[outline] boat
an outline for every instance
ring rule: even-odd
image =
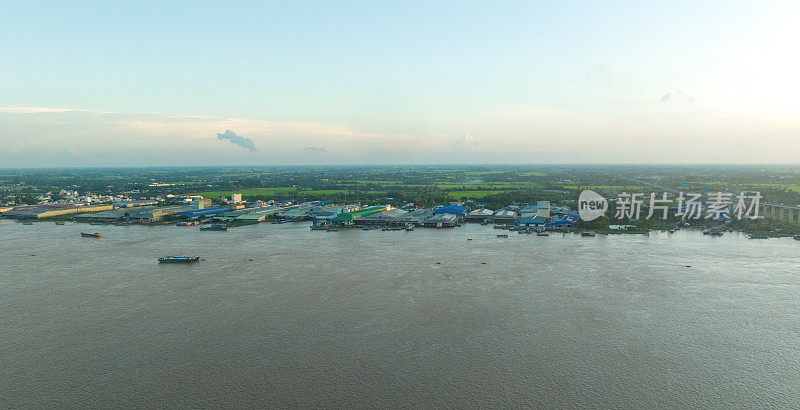
[[[81,232],[81,236],[84,237],[89,237],[100,238],[102,234],[98,233],[93,233]]]
[[[408,226],[404,229],[407,231],[413,231],[416,229],[412,226]]]
[[[202,231],[225,231],[229,228],[225,225],[221,224],[211,224],[213,225],[202,227],[199,229]]]
[[[25,221],[21,223],[24,225],[33,225],[33,223],[28,221]]]
[[[311,228],[311,230],[325,230],[326,228],[326,226],[324,225],[312,225]]]
[[[595,232],[589,231],[582,231],[581,234],[582,237],[593,237],[596,235]]]
[[[185,221],[183,222],[179,222],[175,225],[178,226],[192,226],[199,225],[199,221]]]
[[[498,234],[497,237],[500,238],[507,238],[510,236],[507,234]]]
[[[189,263],[196,262],[200,259],[199,256],[191,256],[193,257],[185,256],[175,256],[169,255],[165,257],[158,258],[158,263]]]
[[[712,231],[707,234],[710,236],[723,236],[723,232],[721,231]]]
[[[800,235],[796,235],[792,238],[796,240],[800,240]]]
[[[748,239],[769,239],[769,237],[765,235],[756,235],[750,234],[752,235],[749,235]]]
[[[549,236],[549,233],[545,232],[537,232],[536,236]]]
[[[325,229],[327,230],[325,231],[332,232],[337,232],[338,230],[338,228],[334,227],[329,227]]]
[[[55,224],[58,225],[65,225],[65,222],[63,221],[55,221]]]

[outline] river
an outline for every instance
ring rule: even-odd
[[[247,225],[224,232],[201,232],[195,227],[97,226],[43,222],[29,226],[2,219],[0,233],[0,407],[230,407],[241,406],[302,407],[480,407],[531,406],[566,407],[740,407],[800,405],[800,242],[791,239],[749,240],[737,233],[712,238],[693,231],[585,238],[573,234],[544,237],[511,233],[509,239],[497,238],[498,231],[484,226],[406,231],[310,231],[307,223]],[[199,255],[206,260],[190,265],[158,265],[156,258],[166,255]],[[102,232],[102,238],[81,238],[80,231]]]

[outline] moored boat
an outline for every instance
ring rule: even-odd
[[[549,236],[549,233],[545,232],[537,232],[536,236]]]
[[[749,235],[748,239],[768,239],[768,236],[764,235],[751,235],[753,234]]]
[[[63,221],[55,221],[55,224],[58,225],[65,225],[65,222]]]
[[[89,237],[100,238],[102,234],[98,233],[93,233],[81,232],[81,236],[84,237]]]
[[[196,262],[200,259],[199,256],[191,256],[193,257],[185,256],[175,256],[169,255],[165,257],[158,258],[158,263],[189,263]]]
[[[500,238],[507,238],[510,236],[507,234],[498,234],[497,237]]]
[[[24,225],[33,225],[33,223],[29,221],[25,221],[21,223]]]
[[[221,224],[211,224],[213,225],[202,227],[199,229],[202,231],[225,231],[229,228],[225,225]]]
[[[595,232],[589,231],[583,231],[582,233],[581,231],[581,236],[584,237],[593,237],[596,235]]]

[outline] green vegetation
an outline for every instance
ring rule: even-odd
[[[425,207],[461,202],[472,208],[484,207],[497,209],[510,205],[524,206],[539,200],[549,201],[555,206],[577,207],[577,196],[582,189],[591,189],[611,199],[622,192],[636,193],[663,192],[713,192],[725,190],[734,193],[752,190],[762,192],[762,202],[800,204],[800,167],[782,166],[664,166],[568,165],[432,166],[385,166],[233,167],[46,169],[0,169],[0,198],[5,203],[22,204],[39,202],[37,197],[48,193],[53,200],[61,198],[60,190],[109,195],[125,195],[131,198],[163,196],[167,194],[198,194],[214,200],[240,192],[245,200],[290,200],[299,201],[326,200],[338,203],[385,204],[400,206],[410,203]],[[756,234],[785,234],[775,229],[800,229],[799,225],[767,220],[743,223],[740,228]],[[672,228],[677,220],[662,221],[639,219],[636,231]],[[581,223],[581,228],[602,232],[611,223],[624,223],[602,218],[590,223]],[[164,204],[182,202],[166,200]],[[697,225],[710,222],[701,220]]]

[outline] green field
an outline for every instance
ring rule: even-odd
[[[448,192],[448,197],[455,199],[463,199],[461,198],[474,199],[483,198],[489,195],[508,192],[509,191],[501,191],[479,190],[475,190],[471,191],[454,191]]]
[[[195,195],[201,195],[204,197],[214,199],[221,197],[231,196],[232,194],[237,193],[242,194],[243,196],[266,195],[272,195],[286,193],[293,193],[297,191],[297,187],[270,187],[268,188],[250,188],[233,191],[209,191],[192,193]]]

